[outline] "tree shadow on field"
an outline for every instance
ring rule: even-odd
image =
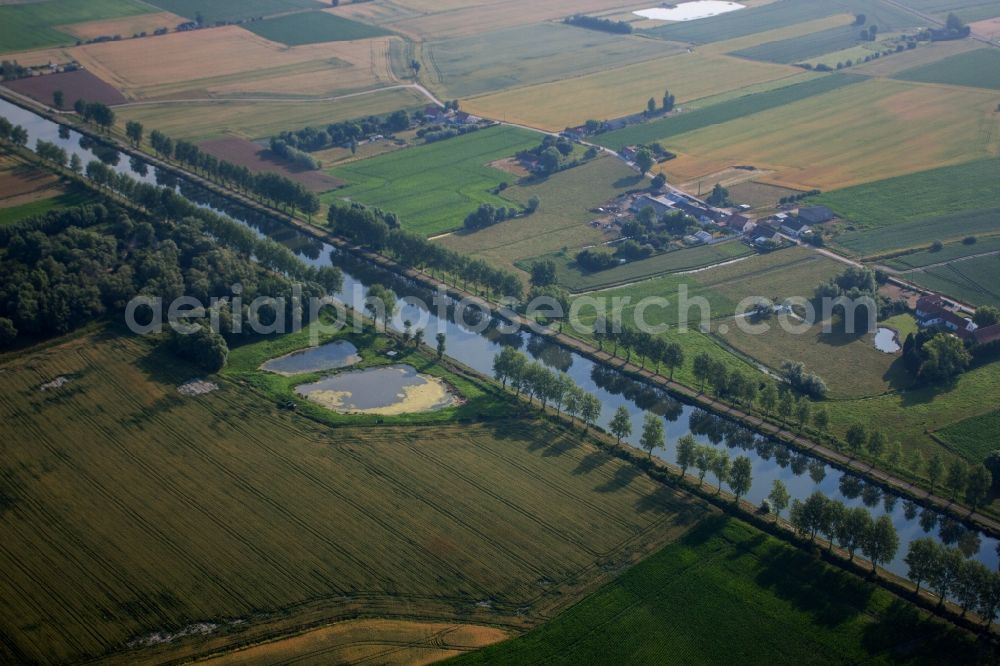
[[[642,470],[633,465],[621,465],[615,472],[612,477],[603,483],[595,487],[595,490],[602,493],[615,492],[628,486],[634,479],[643,474]]]
[[[866,611],[875,588],[861,579],[827,567],[807,554],[788,547],[776,546],[765,550],[758,555],[761,567],[755,579],[756,583],[794,605],[798,610],[808,613],[815,623],[828,627],[837,627]]]
[[[575,475],[580,475],[587,474],[599,468],[611,460],[610,456],[600,450],[596,450],[591,452],[582,458],[572,473]]]
[[[577,443],[575,441],[569,438],[560,438],[553,442],[543,450],[543,457],[557,457],[577,447]]]
[[[862,638],[862,647],[871,654],[886,654],[893,661],[910,661],[915,659],[927,663],[991,663],[991,648],[987,645],[978,644],[945,623],[928,618],[902,599],[896,599],[880,613],[876,621],[868,625],[864,630]]]
[[[617,189],[633,187],[642,182],[643,178],[642,174],[633,174],[635,175],[626,176],[618,179],[613,183],[613,187],[617,188]]]

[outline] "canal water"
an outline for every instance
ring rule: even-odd
[[[581,388],[598,396],[603,406],[598,423],[606,428],[618,406],[626,406],[632,417],[634,431],[627,443],[637,447],[644,413],[650,411],[664,415],[668,447],[653,454],[673,463],[677,438],[693,431],[699,442],[730,451],[730,456],[747,455],[753,463],[753,483],[746,499],[759,504],[769,493],[774,480],[783,480],[792,498],[804,499],[817,490],[850,506],[866,506],[874,517],[889,514],[899,534],[900,546],[895,558],[886,568],[904,577],[907,573],[903,560],[911,540],[931,535],[953,546],[962,542],[977,559],[995,571],[998,567],[997,540],[966,528],[951,519],[887,493],[856,476],[745,429],[741,425],[680,402],[664,392],[639,383],[528,332],[504,335],[493,325],[482,331],[476,326],[439,316],[417,301],[429,302],[428,295],[420,286],[360,260],[274,220],[238,206],[188,182],[156,173],[156,169],[122,155],[113,168],[145,182],[171,185],[195,203],[232,218],[290,247],[306,263],[314,266],[339,265],[344,273],[344,285],[336,296],[353,307],[361,310],[366,287],[375,280],[391,286],[400,297],[398,310],[389,325],[402,332],[406,320],[425,326],[430,341],[439,329],[447,336],[447,355],[484,374],[491,375],[493,358],[505,344],[517,347],[552,368],[567,372]],[[28,130],[30,148],[39,138],[57,144],[82,158],[84,165],[97,158],[86,138],[15,105],[0,99],[0,115]],[[715,481],[709,472],[706,483]]]

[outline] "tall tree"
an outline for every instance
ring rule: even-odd
[[[966,487],[966,498],[973,510],[977,509],[989,496],[989,491],[992,485],[992,477],[989,471],[982,465],[976,465],[969,475]]]
[[[746,494],[750,490],[752,482],[752,464],[750,458],[746,456],[738,456],[733,462],[729,477],[729,484],[735,498],[737,504],[740,497]]]
[[[891,518],[887,515],[882,515],[868,526],[862,547],[862,551],[872,563],[872,572],[876,574],[877,564],[885,564],[894,558],[899,546],[899,538]]]
[[[599,418],[602,406],[600,400],[594,394],[585,393],[582,400],[581,417],[584,421],[586,428],[589,428]]]
[[[933,493],[934,488],[940,480],[944,470],[944,466],[943,461],[939,453],[935,452],[927,462],[927,473],[930,484],[930,489]]]
[[[919,596],[921,583],[931,579],[937,566],[939,566],[942,555],[942,549],[936,540],[932,538],[922,538],[911,541],[907,554],[903,559],[908,568],[907,577],[916,584],[916,591]]]
[[[439,360],[443,357],[446,351],[446,336],[444,332],[440,332],[436,334],[436,348],[437,356]]]
[[[652,450],[665,447],[665,431],[662,417],[647,412],[644,417],[642,434],[640,440],[640,445],[647,453],[651,459]]]
[[[782,511],[788,506],[790,499],[789,493],[784,483],[779,479],[775,479],[768,497],[775,512],[775,520],[779,518]]]
[[[717,494],[721,493],[721,488],[722,484],[728,481],[731,470],[731,464],[728,452],[723,450],[721,451],[714,451],[711,461],[711,468],[712,472],[717,478]]]
[[[966,466],[958,459],[952,461],[949,465],[945,481],[945,484],[950,492],[950,497],[953,499],[964,490],[966,483]]]
[[[863,426],[859,424],[852,424],[845,433],[845,440],[849,448],[855,456],[860,453],[867,440],[866,432]]]
[[[865,539],[869,531],[872,520],[868,511],[861,507],[854,507],[846,510],[837,530],[838,541],[843,548],[848,551],[850,560],[852,561],[856,551],[865,543]]]
[[[135,146],[139,146],[142,141],[144,129],[142,123],[132,120],[126,121],[126,135],[134,147]]]
[[[622,439],[628,437],[632,432],[632,427],[631,418],[628,409],[624,406],[619,406],[614,415],[609,425],[610,431],[616,436],[618,445],[620,445]]]
[[[685,475],[687,469],[695,463],[695,459],[697,447],[696,439],[689,433],[679,437],[677,444],[677,456],[676,460],[681,469],[681,478]]]

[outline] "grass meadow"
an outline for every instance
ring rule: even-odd
[[[913,609],[887,592],[821,562],[807,554],[737,520],[719,516],[704,521],[679,540],[658,552],[547,624],[523,636],[456,659],[456,665],[541,663],[554,664],[611,663],[759,664],[768,663],[971,663],[981,659],[971,638]]]
[[[510,220],[470,233],[462,231],[441,238],[439,242],[462,253],[475,254],[497,265],[514,268],[517,261],[543,253],[557,253],[563,248],[577,248],[605,241],[604,233],[588,223],[595,217],[589,210],[604,204],[627,190],[642,187],[644,179],[618,159],[610,156],[600,156],[577,167],[556,173],[542,180],[513,184],[502,193],[503,198],[524,206],[533,195],[539,198],[540,206],[535,213],[527,217]]]
[[[753,250],[735,239],[712,245],[702,245],[674,250],[596,272],[586,272],[576,265],[574,253],[563,254],[536,258],[555,259],[557,269],[556,274],[558,283],[573,292],[591,291],[643,280],[667,273],[693,270],[726,261],[755,254]],[[527,265],[531,263],[531,259],[521,262]]]
[[[370,38],[392,34],[387,30],[322,11],[313,11],[288,14],[253,22],[247,26],[249,30],[267,39],[293,46],[334,41],[346,41]]]
[[[811,79],[771,90],[753,93],[654,121],[635,125],[594,137],[596,143],[615,149],[637,144],[647,144],[711,126],[716,125],[780,107],[865,80],[863,77],[847,74],[836,74]]]
[[[150,4],[193,20],[200,13],[206,24],[213,24],[219,21],[234,21],[289,12],[294,10],[318,8],[323,5],[317,0],[214,0],[209,3],[199,0],[150,0]]]
[[[324,196],[324,203],[330,204],[347,199],[391,211],[399,215],[403,227],[428,236],[460,228],[466,215],[483,203],[510,206],[511,202],[489,192],[503,182],[516,181],[516,176],[487,165],[493,161],[512,156],[519,151],[536,145],[541,141],[538,134],[512,127],[492,127],[465,135],[349,164],[330,170],[331,175],[349,184]]]
[[[994,48],[984,48],[951,56],[941,60],[905,70],[897,74],[895,78],[912,81],[987,88],[1000,90],[1000,54]]]
[[[703,515],[704,509],[586,443],[579,434],[534,418],[528,410],[520,418],[425,426],[330,427],[305,416],[278,410],[270,397],[237,379],[215,378],[221,389],[195,398],[179,395],[177,387],[200,373],[136,339],[101,329],[4,359],[5,390],[0,397],[0,507],[4,528],[0,588],[0,653],[4,662],[75,662],[94,657],[114,657],[121,662],[185,660],[205,649],[217,651],[357,615],[484,623],[507,627],[530,626],[572,603],[620,570],[669,541]],[[176,634],[196,623],[215,623],[216,633],[182,636],[146,651],[136,647],[153,632]],[[38,387],[60,376],[69,379],[63,387],[42,391]]]
[[[71,24],[143,14],[151,11],[149,6],[134,0],[49,0],[51,1],[19,4],[3,3],[0,7],[0,52],[11,52],[76,43],[76,37],[60,30],[59,27]]]
[[[831,421],[831,431],[842,436],[849,426],[856,423],[877,423],[890,439],[900,441],[907,457],[919,450],[926,459],[935,452],[941,452],[941,443],[934,437],[941,432],[947,432],[949,426],[996,411],[996,396],[1000,390],[1000,376],[995,363],[975,368],[962,375],[954,385],[945,387],[920,387],[912,388],[903,393],[889,393],[884,395],[859,399],[831,400],[825,402]],[[990,445],[979,442],[973,445],[952,448],[953,453],[971,463],[981,462],[983,458],[981,454]]]

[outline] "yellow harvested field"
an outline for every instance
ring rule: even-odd
[[[1000,39],[1000,16],[971,23],[969,25],[973,33],[978,36],[984,37],[990,40],[995,40]]]
[[[541,2],[534,0],[512,0],[508,2],[461,2],[457,1],[435,2],[406,1],[398,3],[415,12],[416,16],[389,23],[385,26],[420,40],[431,40],[458,37],[547,21],[557,21],[574,14],[593,14],[624,9],[638,9],[649,7],[650,3],[625,0],[548,0]]]
[[[388,57],[388,44],[392,37],[287,47],[267,40],[236,26],[227,27],[171,34],[156,38],[87,45],[71,49],[75,57],[91,71],[133,99],[213,97],[217,96],[326,95],[393,82]]]
[[[829,29],[852,24],[856,18],[850,14],[840,14],[795,24],[728,40],[708,44],[696,47],[698,52],[707,54],[718,53],[728,53],[759,45],[798,37]]]
[[[665,163],[662,170],[675,182],[691,181],[733,165],[749,165],[776,172],[762,181],[799,189],[832,189],[1000,154],[1000,114],[996,113],[997,96],[992,92],[932,85],[906,83],[885,79],[873,79],[757,114],[673,137],[667,143],[667,148],[679,153],[678,159]]]
[[[72,62],[75,58],[71,48],[59,47],[48,48],[5,54],[3,59],[15,61],[26,67],[35,67],[50,64],[62,64]]]
[[[375,662],[390,665],[401,664],[413,665],[428,664],[442,660],[504,640],[509,635],[504,630],[488,626],[439,622],[420,622],[404,620],[364,619],[346,621],[308,631],[292,637],[280,639],[197,662],[206,666],[225,666],[231,664],[249,665],[282,663],[311,664]]]
[[[368,115],[389,113],[402,108],[417,108],[427,103],[427,99],[413,89],[390,89],[329,101],[224,101],[201,103],[194,106],[192,102],[167,102],[158,104],[117,107],[116,112],[121,126],[128,120],[138,120],[150,129],[157,129],[172,137],[198,141],[230,135],[251,139],[267,137],[285,130],[364,117]]]
[[[120,35],[124,38],[143,32],[151,33],[160,28],[167,28],[172,30],[178,25],[189,20],[169,12],[157,12],[114,19],[84,22],[59,27],[60,29],[73,35],[82,40],[88,40],[103,36],[111,36]]]
[[[555,131],[582,123],[589,119],[609,119],[639,112],[645,109],[648,98],[653,97],[659,106],[665,89],[669,89],[679,104],[760,83],[798,76],[802,69],[789,66],[745,60],[723,55],[707,56],[697,52],[679,54],[592,74],[554,82],[518,88],[464,101],[462,106],[472,113]]]

